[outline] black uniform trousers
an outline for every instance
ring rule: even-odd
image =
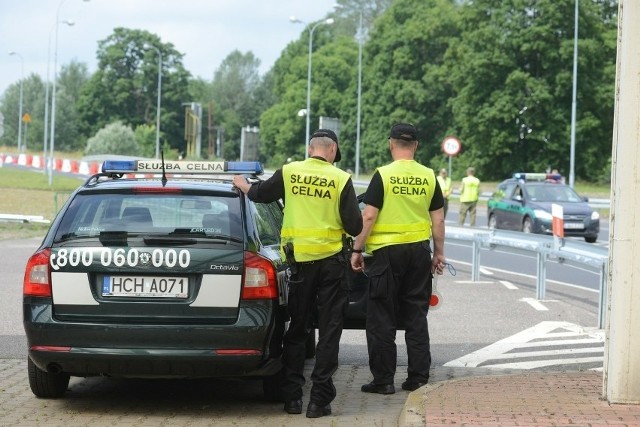
[[[405,339],[408,355],[408,364],[407,379],[412,382],[427,383],[431,361],[430,344],[427,319],[428,305],[432,290],[431,257],[429,241],[415,243],[390,245],[376,250],[366,272],[370,278],[370,283],[366,322],[366,330],[369,358],[369,364],[375,384],[393,384],[397,361],[397,350],[395,341],[397,329],[405,329]]]
[[[338,366],[339,342],[342,334],[344,313],[346,312],[348,301],[346,274],[346,262],[343,256],[339,254],[318,261],[299,263],[298,281],[289,284],[288,309],[291,317],[289,327],[284,337],[282,391],[285,401],[301,399],[304,382],[305,344],[313,325],[313,317],[317,312],[318,326],[318,342],[316,348],[316,362],[310,378],[313,383],[310,394],[310,401],[322,406],[329,404],[336,397],[336,390],[333,384],[332,377]]]

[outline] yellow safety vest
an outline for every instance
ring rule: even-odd
[[[473,176],[468,176],[462,179],[464,186],[463,190],[460,196],[460,202],[473,202],[478,201],[479,195],[479,186],[480,182],[479,179]]]
[[[349,179],[350,175],[325,161],[309,157],[306,161],[293,162],[282,167],[285,193],[285,203],[283,223],[281,231],[281,241],[283,246],[288,242],[293,242],[295,261],[302,262],[318,260],[338,253],[342,248],[342,236],[344,232],[339,210],[340,196]]]
[[[429,239],[431,235],[431,219],[429,213],[429,209],[436,185],[436,179],[433,170],[422,165],[413,160],[398,160],[377,169],[383,181],[384,193],[384,200],[382,209],[378,213],[377,219],[366,242],[366,250],[368,254],[387,245],[417,242]]]
[[[439,175],[436,177],[439,183],[444,198],[447,199],[449,198],[451,192],[452,182],[450,177],[443,178],[443,177]]]

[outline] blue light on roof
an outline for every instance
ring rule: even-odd
[[[102,172],[129,173],[135,172],[137,169],[135,160],[107,160],[103,162],[102,168]]]
[[[260,162],[254,161],[230,161],[232,162],[227,162],[227,166],[226,170],[230,172],[241,173],[251,173],[257,175],[262,175],[264,171],[262,166]]]

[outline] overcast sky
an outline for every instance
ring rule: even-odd
[[[289,16],[293,15],[305,22],[317,21],[332,11],[335,0],[88,0],[0,0],[0,97],[8,86],[19,81],[22,74],[20,57],[7,55],[9,51],[18,51],[24,62],[24,78],[35,72],[46,80],[48,45],[51,39],[50,76],[53,77],[56,13],[59,7],[59,20],[75,21],[74,27],[59,23],[57,68],[74,60],[85,63],[92,74],[96,69],[97,42],[108,37],[116,27],[143,30],[158,35],[163,43],[172,43],[176,50],[184,54],[183,64],[192,75],[210,80],[223,59],[235,49],[244,53],[250,51],[261,60],[261,73],[268,71],[288,43],[299,38],[305,25],[289,23]]]

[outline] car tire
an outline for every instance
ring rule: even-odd
[[[28,373],[29,385],[34,395],[40,398],[58,398],[63,396],[67,390],[70,379],[70,375],[63,373],[53,373],[44,371],[38,368],[29,357],[28,360]]]
[[[316,353],[316,330],[312,329],[309,334],[305,343],[305,358],[308,359],[314,358]]]
[[[488,221],[488,228],[492,230],[496,230],[497,228],[497,220],[494,214],[490,214]]]
[[[597,236],[585,236],[584,238],[587,243],[595,243],[597,240]]]
[[[281,388],[280,373],[274,375],[263,377],[262,381],[263,387],[263,395],[265,400],[272,402],[283,402],[284,400]]]
[[[525,217],[522,224],[522,232],[527,233],[532,233],[532,222],[530,218],[529,217]]]

